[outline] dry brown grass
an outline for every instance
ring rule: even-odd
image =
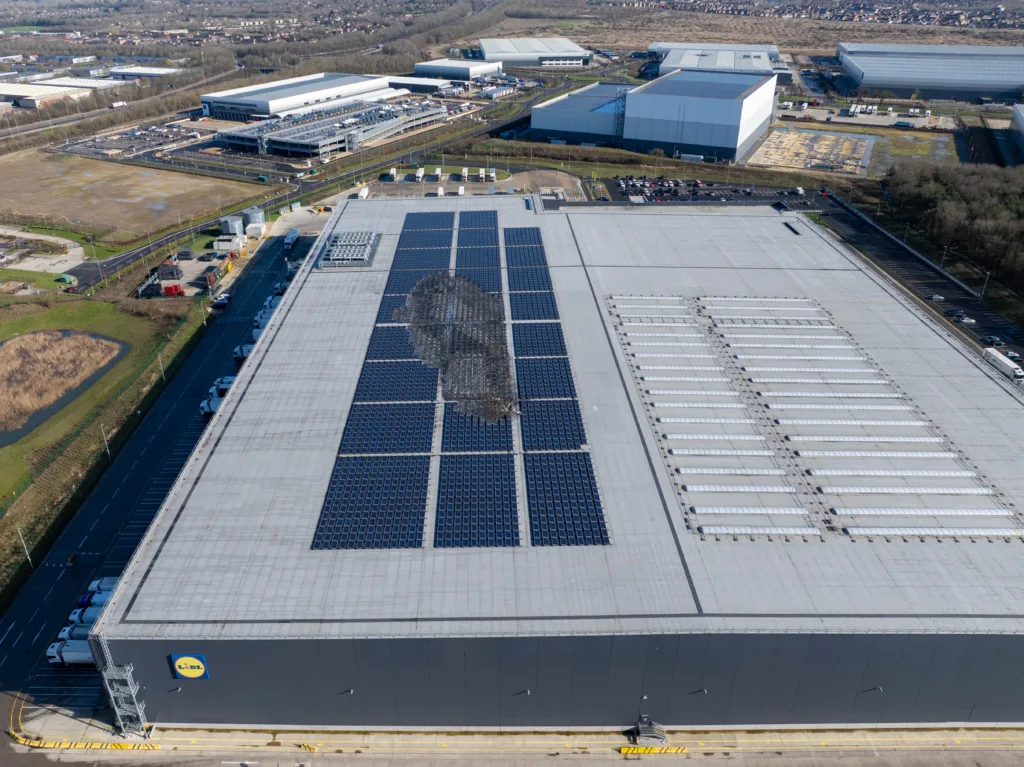
[[[8,305],[0,306],[0,323],[9,321],[41,313],[45,311],[47,307],[35,302],[26,302],[22,303],[13,303]]]
[[[0,346],[0,430],[11,431],[24,425],[32,414],[51,405],[117,356],[120,346],[114,342],[80,333],[65,334],[60,331],[40,331],[10,338]]]
[[[880,24],[708,14],[649,9],[605,8],[590,5],[567,10],[565,18],[509,18],[474,37],[544,35],[566,36],[586,47],[643,50],[653,41],[698,41],[710,43],[774,43],[784,51],[833,55],[838,42],[1024,45],[1024,31],[1005,29],[980,29]]]

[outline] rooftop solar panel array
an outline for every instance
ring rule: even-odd
[[[535,546],[598,545],[610,543],[591,458],[587,451],[587,439],[562,329],[540,230],[535,227],[505,228],[504,235],[517,381],[521,412],[520,419],[531,544]]]
[[[441,451],[442,450],[434,541],[435,547],[442,548],[517,546],[520,542],[517,503],[515,461],[511,415],[492,423],[460,410],[458,403],[445,401]],[[472,280],[485,292],[502,294],[502,282],[497,211],[464,211],[460,213],[455,274]],[[504,338],[507,326],[501,325],[496,334],[473,332],[474,337]],[[475,318],[466,317],[454,321],[472,322]]]
[[[344,430],[337,459],[312,544],[313,549],[409,548],[423,546],[432,460],[438,480],[432,545],[439,548],[520,546],[517,473],[525,483],[523,496],[529,507],[530,544],[540,546],[609,544],[609,539],[541,235],[534,227],[499,230],[496,211],[463,211],[456,234],[453,213],[408,213],[399,240]],[[474,281],[484,292],[503,295],[501,244],[504,240],[509,284],[508,298],[520,410],[491,423],[463,410],[457,402],[443,401],[438,412],[439,370],[422,363],[407,327],[393,318],[419,280],[449,268],[452,243],[457,239],[455,274]],[[480,318],[456,316],[453,323],[472,323]],[[516,421],[523,456],[518,468]],[[501,339],[508,325],[500,326],[492,341]]]
[[[457,248],[456,255],[456,268],[500,268],[500,251],[496,245],[487,247]]]

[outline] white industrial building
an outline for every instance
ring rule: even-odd
[[[89,89],[90,90],[124,87],[124,81],[108,79],[100,79],[77,77],[59,77],[37,82],[38,85]]]
[[[439,59],[415,64],[414,71],[417,76],[437,78],[460,81],[468,81],[480,77],[501,74],[502,70],[502,61],[492,61]]]
[[[12,102],[19,107],[27,109],[36,109],[45,108],[66,99],[76,99],[84,98],[90,95],[90,91],[85,89],[54,86],[47,86],[36,84],[10,83],[0,83],[0,101]]]
[[[320,73],[201,95],[202,114],[219,119],[242,121],[298,114],[338,107],[356,101],[380,101],[413,92],[435,92],[451,85],[448,80],[393,76],[372,76],[332,73]]]
[[[655,42],[649,46],[648,53],[658,59],[657,75],[662,76],[681,69],[765,75],[776,74],[778,82],[784,84],[792,82],[792,74],[781,58],[778,48],[774,45],[750,45]]]
[[[488,62],[500,62],[509,67],[559,67],[566,68],[583,67],[589,65],[593,54],[566,38],[490,38],[479,40],[479,47],[482,59]]]
[[[1010,132],[1021,153],[1024,154],[1024,104],[1016,104],[1013,108]]]
[[[134,66],[123,66],[109,69],[109,74],[111,78],[121,80],[131,80],[157,78],[179,74],[185,70],[180,68],[168,67]]]
[[[534,138],[584,144],[604,144],[641,152],[660,149],[669,156],[696,155],[722,160],[741,159],[770,127],[775,107],[776,76],[680,70],[638,87],[607,83],[598,83],[534,107],[531,114],[531,130]]]

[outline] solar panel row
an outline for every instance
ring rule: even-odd
[[[399,238],[398,248],[403,250],[414,249],[429,249],[450,248],[452,243],[453,230],[434,229],[428,230],[403,231]]]
[[[456,268],[500,268],[500,251],[497,246],[487,247],[457,248],[456,255]]]
[[[581,451],[588,442],[560,322],[540,322],[536,320],[558,320],[559,316],[539,228],[505,229],[504,236],[510,293],[509,301],[513,322],[513,342],[521,410],[520,418],[531,543],[536,546],[599,545],[610,543],[590,455]]]
[[[455,220],[454,212],[421,212],[407,213],[403,225],[403,232],[409,230],[438,229],[453,229]]]
[[[401,249],[396,251],[391,268],[393,270],[420,269],[431,269],[442,270],[448,268],[450,261],[450,248],[432,248],[430,249]]]
[[[482,210],[478,211],[461,211],[459,217],[459,229],[475,229],[484,228],[497,230],[498,226],[498,218],[496,210]]]

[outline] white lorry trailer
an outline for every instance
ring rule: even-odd
[[[58,640],[86,640],[92,625],[72,624],[61,629],[58,635]]]
[[[102,607],[95,607],[79,608],[72,611],[69,616],[69,621],[73,624],[91,625],[98,617],[102,611]]]
[[[287,251],[291,249],[299,237],[300,233],[298,228],[293,228],[285,235],[284,242],[284,247]]]
[[[985,348],[983,352],[983,356],[988,363],[1013,383],[1018,384],[1024,379],[1024,370],[1016,363],[1011,360],[995,348]]]
[[[116,576],[108,576],[94,580],[88,585],[88,591],[93,592],[105,592],[112,591],[116,586],[120,578]]]
[[[50,664],[73,665],[96,665],[88,641],[80,640],[69,640],[52,643],[47,649],[47,658]]]

